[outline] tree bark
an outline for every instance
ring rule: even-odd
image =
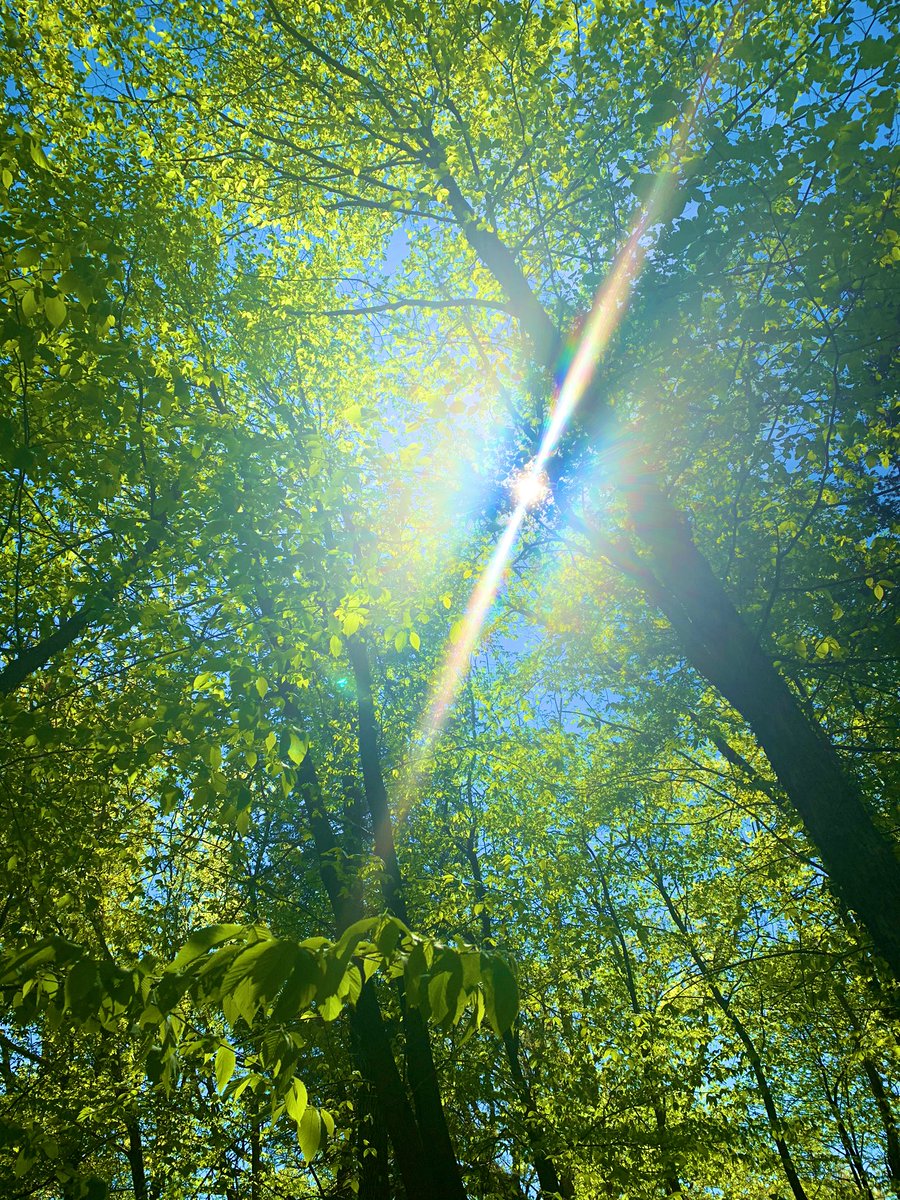
[[[388,1162],[388,1142],[385,1126],[377,1111],[377,1099],[368,1083],[364,1082],[357,1100],[359,1115],[356,1128],[357,1158],[360,1165],[360,1173],[358,1195],[360,1200],[392,1200]]]
[[[128,1141],[127,1152],[135,1200],[148,1200],[149,1195],[143,1150],[142,1134],[137,1116],[133,1110],[129,1110],[124,1121]]]
[[[518,1040],[511,1030],[506,1030],[501,1038],[512,1079],[524,1111],[528,1142],[533,1166],[538,1177],[542,1198],[561,1196],[565,1200],[570,1200],[574,1193],[571,1182],[559,1171],[553,1158],[543,1147],[545,1121],[539,1109],[530,1085],[521,1065]],[[483,941],[488,945],[493,941],[491,922],[486,906],[487,896],[477,852],[474,847],[474,831],[461,847],[472,872],[475,898],[481,908],[479,917]]]
[[[254,1109],[251,1121],[250,1138],[251,1157],[250,1162],[250,1200],[260,1200],[260,1191],[262,1162],[259,1107],[258,1100],[254,1093]]]
[[[60,622],[54,631],[6,663],[0,672],[0,695],[10,694],[35,672],[46,667],[55,656],[67,648],[91,625],[103,620],[113,608],[127,580],[140,564],[153,555],[159,547],[167,522],[163,517],[151,523],[157,527],[140,549],[134,552],[118,571],[119,578],[98,589],[96,593],[83,602],[81,608]],[[171,499],[177,499],[180,493],[177,486],[171,489]]]
[[[837,1093],[829,1084],[824,1063],[820,1059],[819,1063],[824,1093],[836,1125],[840,1142],[851,1173],[858,1189],[867,1200],[874,1200],[870,1184],[863,1160],[847,1126],[840,1109]]]
[[[433,1200],[432,1179],[419,1128],[395,1060],[374,987],[374,980],[369,980],[363,987],[355,1007],[350,1013],[351,1043],[362,1074],[371,1084],[379,1102],[373,1118],[384,1122],[408,1200]],[[322,880],[332,908],[338,934],[365,915],[358,890],[348,886],[339,869],[340,850],[322,804],[321,794],[311,754],[307,753],[299,769],[299,788],[315,844]]]
[[[650,1050],[644,1049],[642,1054],[645,1064],[644,1077],[651,1092],[651,1102],[660,1142],[660,1155],[662,1162],[663,1185],[667,1196],[682,1196],[681,1182],[671,1160],[668,1125],[664,1095],[648,1075],[647,1064]],[[605,873],[602,869],[598,871],[603,895],[604,905],[615,930],[618,952],[633,1013],[638,1016],[645,1010],[640,1001],[629,946],[610,893]]]
[[[672,507],[649,475],[631,477],[625,497],[635,531],[650,552],[646,563],[657,585],[650,584],[653,597],[675,630],[690,661],[747,720],[787,796],[791,800],[840,898],[859,915],[877,951],[900,979],[900,863],[887,837],[877,829],[856,785],[819,725],[808,718],[784,679],[780,676],[692,541],[683,517]]]
[[[680,638],[687,660],[737,709],[749,724],[818,853],[838,895],[861,919],[876,951],[900,980],[900,861],[891,840],[875,826],[855,782],[818,723],[807,715],[735,607],[691,538],[684,518],[660,490],[654,474],[638,462],[624,482],[625,497],[634,531],[647,550],[649,598],[662,609]],[[441,144],[427,130],[423,135],[423,160],[439,175],[449,209],[476,256],[501,287],[543,366],[552,373],[563,339],[507,246],[494,232],[484,228],[447,167]],[[595,385],[585,398],[589,406],[604,411]]]
[[[869,1086],[885,1135],[885,1157],[891,1191],[900,1197],[900,1135],[889,1095],[876,1062],[867,1052],[862,1058],[862,1064]],[[858,1049],[862,1036],[862,1032],[859,1020],[843,987],[838,984],[835,988],[835,994],[854,1032]]]
[[[891,1190],[900,1197],[900,1136],[887,1093],[878,1068],[869,1055],[863,1058],[863,1065],[885,1134],[885,1154]]]
[[[407,1074],[423,1144],[429,1148],[435,1200],[466,1200],[460,1167],[446,1120],[429,1034],[420,1012],[406,1003],[402,983],[398,981],[406,1046]],[[382,892],[387,910],[409,925],[387,794],[382,773],[370,666],[364,644],[357,638],[348,642],[348,653],[355,680],[357,696],[358,740],[365,795],[373,827],[375,852],[383,863]]]
[[[433,1200],[432,1175],[418,1124],[397,1066],[374,986],[374,980],[369,979],[363,986],[355,1007],[350,1010],[351,1050],[363,1077],[371,1083],[379,1102],[372,1119],[383,1120],[408,1200]],[[323,799],[311,752],[308,751],[298,768],[297,789],[312,833],[321,878],[332,909],[338,934],[365,916],[359,880],[346,878],[339,865],[343,855],[324,807]],[[300,727],[303,716],[290,695],[282,694],[284,715]],[[260,585],[257,589],[257,599],[264,617],[273,618],[274,609],[269,594]]]

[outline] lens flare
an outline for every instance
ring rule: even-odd
[[[507,482],[516,505],[528,509],[539,507],[550,497],[550,480],[545,470],[535,470],[534,461],[520,470],[513,473]]]
[[[412,804],[425,770],[430,751],[445,722],[469,666],[469,662],[489,612],[499,592],[521,527],[529,510],[543,502],[550,493],[546,468],[577,406],[587,390],[597,366],[621,320],[652,243],[650,231],[677,186],[678,174],[700,103],[732,27],[730,23],[670,146],[669,165],[660,173],[596,297],[576,343],[568,345],[562,359],[568,364],[554,394],[550,415],[537,453],[531,462],[508,481],[516,505],[503,532],[472,593],[463,618],[458,625],[436,679],[415,738],[398,807],[401,819]]]

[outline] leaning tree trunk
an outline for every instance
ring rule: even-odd
[[[685,520],[664,497],[652,477],[635,474],[627,483],[626,500],[635,532],[647,548],[646,565],[653,579],[647,579],[649,591],[676,631],[689,660],[747,720],[787,796],[791,800],[839,896],[857,913],[878,951],[900,979],[900,863],[887,837],[877,829],[863,802],[856,781],[849,775],[821,727],[808,717],[692,541]]]
[[[900,861],[889,838],[875,826],[856,784],[819,724],[805,713],[693,541],[684,518],[660,489],[654,473],[638,462],[623,482],[626,502],[634,531],[646,550],[644,562],[648,598],[662,609],[677,633],[688,661],[737,709],[750,726],[819,855],[839,897],[862,921],[876,950],[900,980]],[[539,362],[552,373],[564,338],[540,302],[509,247],[479,219],[448,168],[443,148],[428,130],[423,132],[422,160],[439,177],[446,204],[476,256],[506,294],[511,311],[531,341]],[[596,388],[585,398],[589,407],[601,407]]]
[[[14,656],[10,656],[0,671],[0,695],[12,694],[32,675],[48,666],[51,661],[77,641],[86,630],[104,625],[114,610],[124,588],[134,572],[151,560],[159,548],[167,526],[167,519],[165,515],[149,523],[155,528],[142,546],[114,571],[113,578],[90,593],[75,612],[60,621],[52,632]],[[169,489],[169,498],[173,501],[180,497],[180,487],[176,484]]]

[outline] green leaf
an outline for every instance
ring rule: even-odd
[[[239,1016],[251,1025],[258,1009],[276,998],[297,962],[298,949],[294,943],[285,940],[268,938],[258,942],[241,951],[229,964],[219,986],[212,989],[212,998],[221,1000],[226,1017],[232,1025]]]
[[[344,635],[348,637],[353,635],[360,627],[362,623],[362,616],[357,612],[352,612],[347,615],[342,624],[342,631]]]
[[[308,751],[309,744],[307,739],[291,731],[288,752],[288,756],[295,765],[300,765],[305,758]]]
[[[322,972],[315,955],[301,946],[297,952],[297,959],[280,992],[271,1014],[273,1021],[277,1023],[292,1021],[303,1011],[307,1009],[314,998],[322,981]]]
[[[65,1006],[76,1018],[85,1019],[94,1014],[100,1005],[102,994],[101,982],[95,963],[86,957],[73,964],[67,975],[64,992]]]
[[[298,1079],[294,1078],[285,1097],[285,1108],[288,1115],[299,1125],[307,1109],[308,1103],[308,1094],[305,1085]]]
[[[65,320],[67,313],[67,307],[65,301],[59,296],[54,296],[45,298],[44,311],[49,321],[54,328],[60,327]]]
[[[45,170],[50,170],[50,163],[39,142],[33,136],[29,140],[29,150],[31,159],[36,165]]]
[[[322,997],[318,1003],[317,1012],[325,1022],[330,1022],[336,1020],[340,1015],[343,1010],[344,1004],[339,994],[335,993]]]
[[[223,1044],[218,1049],[215,1056],[215,1076],[217,1089],[220,1094],[225,1090],[234,1073],[236,1066],[236,1056],[231,1047]]]
[[[322,1131],[322,1124],[319,1112],[316,1108],[307,1107],[303,1113],[297,1127],[298,1140],[301,1151],[308,1162],[314,1157],[320,1146]]]
[[[220,924],[203,928],[194,932],[179,952],[167,970],[175,973],[182,970],[197,959],[207,954],[209,950],[236,937],[245,931],[245,926],[233,924]]]
[[[486,1012],[489,1022],[496,1033],[501,1034],[511,1027],[517,1015],[519,1006],[517,982],[507,963],[499,957],[482,955],[482,973]]]

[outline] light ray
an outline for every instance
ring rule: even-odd
[[[535,458],[511,481],[515,507],[472,593],[464,615],[442,663],[414,740],[398,815],[401,819],[409,808],[423,776],[431,748],[443,728],[469,666],[471,656],[501,585],[527,511],[535,502],[536,493],[533,481],[546,479],[546,469],[581,399],[585,395],[597,366],[623,316],[651,244],[650,230],[678,183],[678,171],[705,90],[731,29],[730,24],[686,111],[672,143],[667,167],[659,173],[647,200],[641,208],[607,278],[602,282],[574,349],[568,368],[554,396],[550,416]],[[517,495],[517,479],[527,481]]]

